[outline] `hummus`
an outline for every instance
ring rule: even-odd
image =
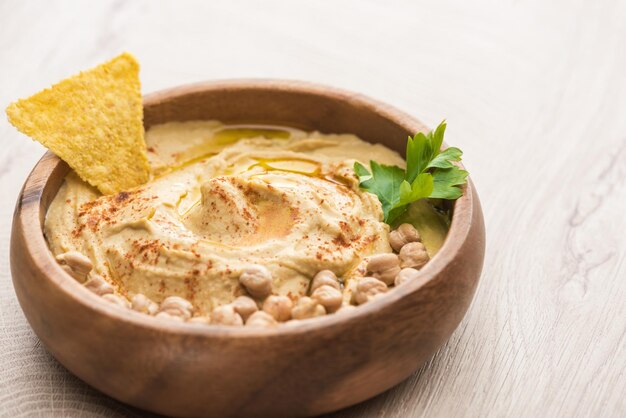
[[[379,144],[371,144],[349,134],[331,135],[293,129],[258,126],[229,126],[213,121],[169,123],[152,127],[145,135],[153,179],[141,187],[109,196],[103,196],[72,173],[68,175],[48,211],[45,221],[45,234],[54,255],[75,250],[92,259],[94,271],[116,286],[120,294],[129,297],[141,293],[158,302],[171,295],[178,295],[191,301],[200,314],[209,313],[217,306],[229,303],[245,293],[238,281],[244,267],[261,264],[272,272],[273,292],[295,298],[306,295],[311,278],[320,270],[329,269],[345,280],[358,273],[364,259],[370,255],[390,252],[389,226],[384,223],[380,204],[376,196],[360,190],[353,169],[355,159],[367,164],[371,158],[383,164],[404,166],[403,157]],[[427,250],[435,251],[445,235],[445,229],[435,227],[431,238],[421,230]]]

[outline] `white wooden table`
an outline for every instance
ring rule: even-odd
[[[584,1],[307,1],[219,2],[200,1],[0,1],[0,106],[32,93],[82,69],[88,68],[128,49],[141,61],[144,93],[179,84],[217,78],[268,77],[310,80],[355,90],[397,105],[432,126],[445,118],[449,121],[448,142],[465,149],[465,160],[482,198],[487,225],[488,245],[483,276],[472,307],[450,340],[430,362],[400,386],[367,402],[337,413],[335,417],[568,416],[626,416],[626,1]],[[0,117],[0,414],[6,416],[134,416],[142,413],[98,393],[67,372],[40,345],[19,308],[10,279],[8,252],[13,204],[24,179],[44,149],[19,134]]]

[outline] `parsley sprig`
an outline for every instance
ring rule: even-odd
[[[455,199],[459,198],[463,193],[460,186],[466,183],[467,171],[461,169],[453,163],[461,160],[462,152],[459,148],[451,147],[441,151],[446,124],[444,120],[435,130],[426,134],[418,133],[408,138],[406,150],[406,170],[399,167],[380,164],[375,161],[370,161],[371,172],[359,162],[355,162],[354,169],[359,178],[360,188],[376,195],[381,202],[384,215],[384,221],[390,225],[407,210],[409,204],[424,198]]]

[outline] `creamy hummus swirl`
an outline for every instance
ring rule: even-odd
[[[295,297],[306,294],[310,279],[321,269],[330,269],[339,276],[349,277],[366,256],[391,251],[388,241],[388,225],[382,222],[382,209],[376,197],[359,189],[352,167],[355,160],[367,163],[371,158],[386,164],[404,165],[403,159],[396,153],[380,145],[372,145],[352,135],[328,135],[298,131],[232,127],[210,122],[165,123],[146,132],[154,178],[140,188],[104,197],[73,174],[68,175],[48,211],[44,231],[54,254],[73,250],[82,252],[93,261],[95,271],[117,286],[120,293],[130,297],[140,292],[157,302],[175,294],[189,299],[202,314],[245,293],[237,281],[242,269],[252,264],[262,264],[272,272],[274,292]]]

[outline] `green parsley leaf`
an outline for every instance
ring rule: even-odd
[[[428,168],[440,168],[445,169],[455,167],[455,165],[451,162],[457,162],[461,160],[462,152],[459,148],[450,147],[441,152],[431,160],[427,167]]]
[[[429,197],[434,188],[434,177],[429,173],[420,173],[411,185],[405,179],[400,185],[400,194],[398,202],[393,206],[396,207],[404,206],[420,199]]]
[[[358,177],[359,177],[360,187],[364,189],[368,189],[371,184],[372,176],[370,172],[359,162],[355,162],[354,169]]]
[[[407,155],[407,173],[406,178],[409,183],[412,183],[419,173],[423,172],[427,166],[428,163],[432,157],[431,143],[425,135],[421,133],[417,133],[413,138],[409,137],[407,141],[406,155]],[[409,154],[412,158],[408,158]]]
[[[438,169],[433,172],[434,185],[432,193],[429,197],[434,198],[447,199],[451,200],[458,199],[462,194],[462,190],[458,186],[465,184],[468,172],[457,167],[458,166],[454,166],[447,169]]]
[[[453,163],[461,161],[462,151],[457,148],[451,147],[441,151],[446,125],[444,120],[435,130],[427,134],[419,133],[407,139],[406,157],[407,165],[406,170],[396,166],[386,166],[370,160],[370,170],[357,161],[354,165],[354,169],[359,179],[360,188],[376,195],[381,203],[385,222],[391,224],[401,215],[405,212],[410,204],[423,198],[458,199],[464,193],[460,187],[466,183],[467,171],[461,169]]]
[[[389,212],[394,209],[394,205],[398,202],[400,194],[400,185],[403,181],[405,176],[405,172],[401,167],[382,165],[374,161],[370,161],[371,173],[362,165],[356,161],[354,168],[360,180],[360,187],[365,190],[378,196],[381,203],[385,219],[389,218]]]

